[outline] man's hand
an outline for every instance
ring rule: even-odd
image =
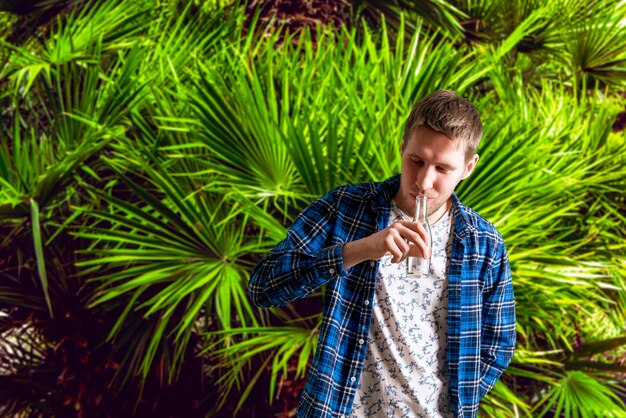
[[[344,268],[349,268],[363,261],[370,260],[377,260],[387,255],[392,255],[391,263],[397,263],[401,262],[408,256],[416,256],[430,258],[431,248],[426,244],[427,240],[427,235],[425,230],[420,224],[408,221],[399,221],[392,224],[388,227],[365,238],[344,244],[342,252]]]

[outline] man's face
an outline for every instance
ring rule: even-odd
[[[420,125],[409,138],[404,138],[401,151],[401,180],[400,187],[394,199],[401,209],[406,213],[412,215],[415,209],[415,199],[418,194],[425,194],[428,198],[429,218],[431,222],[437,220],[447,209],[446,203],[459,182],[469,176],[473,170],[478,160],[478,154],[465,161],[465,144],[459,141],[453,141],[443,134]]]

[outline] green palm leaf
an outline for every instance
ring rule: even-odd
[[[235,413],[246,400],[260,373],[271,360],[271,381],[269,395],[270,403],[273,398],[277,380],[279,375],[287,376],[290,361],[297,356],[295,378],[303,377],[310,362],[317,344],[317,333],[308,329],[291,326],[282,326],[280,327],[244,328],[207,333],[207,337],[215,340],[206,347],[205,351],[218,359],[218,363],[215,367],[218,371],[225,370],[220,379],[223,383],[224,393],[228,392],[235,386],[239,387],[243,383],[241,377],[246,367],[251,365],[251,361],[258,356],[263,355],[266,359],[253,379],[247,384],[235,409]],[[234,343],[230,341],[237,336],[247,336],[242,340]]]
[[[83,251],[84,259],[77,264],[87,274],[100,284],[92,306],[108,305],[119,306],[133,301],[131,310],[127,310],[111,330],[111,337],[125,340],[127,315],[134,311],[154,325],[140,342],[145,357],[138,356],[132,360],[131,370],[140,370],[143,376],[147,376],[157,353],[168,349],[165,342],[172,338],[177,341],[176,350],[168,367],[175,373],[200,312],[205,309],[207,314],[215,314],[223,328],[230,328],[235,315],[241,325],[255,325],[256,321],[245,292],[246,271],[238,262],[255,248],[255,244],[244,242],[242,217],[237,215],[241,209],[236,206],[228,207],[231,202],[198,192],[183,178],[176,180],[164,168],[154,169],[148,164],[142,163],[141,168],[148,183],[138,183],[123,173],[139,160],[119,158],[119,161],[105,160],[108,166],[135,196],[132,202],[115,196],[115,191],[102,191],[86,186],[91,194],[107,205],[107,211],[88,210],[85,214],[92,222],[75,236],[94,242],[93,248]]]
[[[549,411],[551,416],[561,416],[586,418],[599,416],[608,417],[621,417],[626,416],[625,410],[626,406],[612,390],[587,374],[579,371],[571,371],[564,375],[533,410],[539,416],[545,416]]]
[[[593,87],[596,83],[621,85],[623,86],[626,79],[626,37],[622,13],[616,13],[615,17],[593,22],[586,22],[585,25],[574,31],[572,39],[568,44],[571,55],[569,61],[574,75],[579,79],[587,82],[587,86]]]

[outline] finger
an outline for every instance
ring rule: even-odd
[[[398,263],[405,259],[409,251],[410,247],[408,243],[399,234],[388,244],[388,251],[392,257],[390,261],[392,263]]]
[[[416,245],[411,245],[411,249],[409,250],[409,254],[406,256],[414,257],[427,258],[431,258],[432,256],[432,247],[427,246],[423,249],[421,249]]]
[[[395,243],[398,249],[397,256],[390,261],[393,263],[399,263],[405,260],[409,253],[413,245],[408,242],[404,238],[399,238]]]
[[[393,256],[391,260],[390,259],[391,263],[398,263],[404,260],[406,257],[410,249],[410,245],[404,240],[400,239],[396,244],[396,248],[394,252],[393,251]]]
[[[402,221],[402,226],[403,226],[410,231],[412,231],[408,233],[412,236],[416,236],[412,232],[416,232],[423,241],[428,244],[429,237],[425,229],[421,224],[416,222]]]
[[[432,252],[430,248],[429,237],[423,226],[417,223],[411,222],[403,221],[403,229],[399,230],[401,236],[414,246],[417,248],[411,250],[413,253],[405,255],[422,257],[423,258],[430,258]]]

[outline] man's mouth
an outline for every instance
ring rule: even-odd
[[[432,196],[427,195],[429,194],[419,192],[417,193],[410,193],[410,195],[413,200],[417,198],[417,196],[425,196],[428,200],[432,200],[435,198]]]

